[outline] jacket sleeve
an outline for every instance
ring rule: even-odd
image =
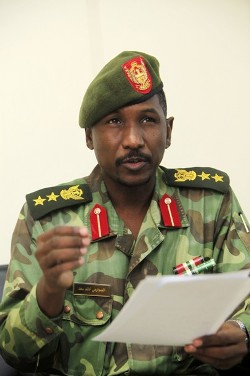
[[[227,272],[250,268],[250,228],[249,223],[233,191],[230,189],[227,195],[225,195],[217,221],[217,226],[214,249],[217,266],[217,272]],[[248,331],[250,331],[250,294],[232,314],[230,318],[239,319],[244,323]]]
[[[39,364],[45,359],[48,361],[57,348],[60,334],[62,330],[59,324],[60,318],[56,321],[52,320],[45,316],[38,306],[36,296],[36,291],[37,283],[42,273],[39,265],[35,257],[36,243],[36,237],[44,230],[38,221],[34,221],[30,215],[26,203],[20,213],[13,235],[12,239],[11,260],[8,269],[4,288],[2,301],[0,307],[0,348],[2,355],[8,363],[17,368],[34,372]]]

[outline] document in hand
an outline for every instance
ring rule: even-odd
[[[203,335],[215,333],[221,325],[232,313],[250,292],[250,270],[241,271],[217,274],[208,274],[189,276],[150,276],[141,281],[131,297],[114,321],[98,336],[94,340],[102,341],[123,342],[141,344],[182,346],[189,343],[194,339]]]

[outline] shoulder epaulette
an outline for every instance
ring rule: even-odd
[[[213,168],[207,167],[194,167],[184,168],[168,169],[161,166],[165,174],[166,183],[171,186],[174,186],[190,188],[202,188],[211,189],[219,192],[224,193],[228,192],[230,183],[229,176],[224,172]]]
[[[26,195],[26,199],[31,213],[34,219],[39,219],[51,212],[55,210],[76,205],[80,205],[92,201],[92,194],[88,185],[86,184],[71,184],[69,185],[57,185],[59,186],[45,188]]]

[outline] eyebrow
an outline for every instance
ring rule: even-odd
[[[154,108],[144,108],[146,109],[142,109],[141,112],[152,112],[158,114],[158,111]]]

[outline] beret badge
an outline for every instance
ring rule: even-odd
[[[139,57],[131,59],[122,65],[122,68],[128,80],[134,89],[136,91],[143,94],[146,94],[150,92],[152,88],[152,81],[151,76],[142,57]]]
[[[108,62],[101,70],[89,85],[84,95],[81,106],[79,116],[79,125],[83,128],[89,128],[93,126],[105,116],[123,107],[140,103],[149,99],[162,90],[163,86],[159,72],[159,62],[155,57],[139,51],[123,51]]]

